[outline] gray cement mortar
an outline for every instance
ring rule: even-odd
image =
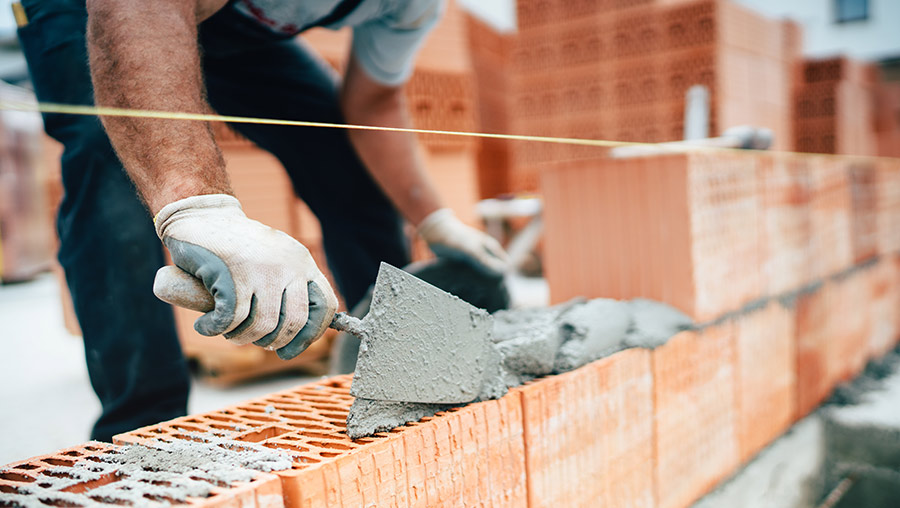
[[[549,308],[500,311],[489,317],[492,321],[489,347],[482,349],[478,356],[483,362],[480,389],[476,400],[498,399],[509,389],[539,377],[569,371],[628,347],[657,347],[680,331],[691,327],[691,319],[670,306],[648,300],[618,301],[609,299],[575,300]],[[347,423],[348,436],[358,438],[421,419],[452,406],[445,404],[401,402],[355,393],[357,400],[350,408]],[[442,348],[434,357],[450,361]],[[397,377],[383,376],[384,382],[397,383]],[[390,364],[402,369],[403,362],[394,361]]]
[[[123,504],[152,507],[168,506],[175,502],[184,502],[190,497],[199,498],[208,497],[213,486],[229,486],[251,481],[260,472],[289,469],[293,464],[289,455],[259,445],[206,435],[189,435],[194,440],[157,441],[141,445],[121,446],[93,457],[80,460],[70,467],[61,466],[48,470],[34,482],[19,486],[17,493],[0,493],[0,505],[46,508],[47,504],[89,507]],[[114,481],[82,493],[64,492],[67,488],[86,482],[94,481],[111,475],[117,477]]]

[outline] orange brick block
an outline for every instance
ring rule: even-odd
[[[895,346],[900,335],[900,324],[898,320],[900,305],[900,271],[895,256],[885,256],[880,259],[874,268],[868,271],[870,298],[870,323],[868,343],[869,357],[874,358],[882,356]]]
[[[883,159],[878,160],[876,164],[876,193],[877,235],[878,253],[883,255],[900,253],[900,159]],[[896,144],[900,148],[900,141]]]
[[[828,365],[828,375],[833,385],[852,379],[862,372],[869,355],[869,334],[871,311],[870,290],[868,284],[868,272],[871,268],[854,270],[833,283],[833,291],[829,292],[828,310],[829,314],[830,342],[827,349]]]
[[[810,264],[812,270],[813,280],[833,275],[853,265],[851,210],[852,206],[848,163],[849,159],[833,158],[818,156],[808,156],[811,163],[811,196],[810,201],[812,234]]]
[[[707,328],[700,332],[682,332],[654,351],[652,357],[655,400],[656,470],[658,507],[663,508],[687,507],[732,472],[739,462],[739,449],[737,437],[734,393],[734,330],[731,322]]]
[[[294,465],[291,470],[276,473],[281,477],[287,506],[422,506],[445,505],[523,506],[526,501],[525,467],[521,404],[519,396],[513,395],[448,411],[373,437],[352,440],[346,435],[345,422],[353,397],[349,395],[351,376],[339,376],[270,395],[221,410],[177,419],[117,436],[116,442],[139,442],[150,438],[187,439],[192,432],[211,433],[238,440],[251,441],[293,454]]]
[[[119,452],[119,447],[99,442],[89,442],[84,444],[0,467],[0,506],[18,506],[39,501],[49,506],[84,506],[100,504],[112,506],[128,505],[128,502],[116,499],[114,488],[117,482],[134,479],[131,472],[121,470],[111,464],[99,468],[103,460]],[[148,500],[173,506],[191,506],[201,508],[237,507],[254,508],[280,508],[284,506],[280,479],[272,473],[258,473],[250,482],[235,482],[232,486],[219,484],[212,480],[207,481],[209,494],[205,497],[188,496],[184,500],[167,497],[163,494],[153,495],[151,479],[135,479],[147,484],[148,492],[145,496]],[[126,496],[131,493],[131,487],[124,487],[118,493]],[[194,481],[203,482],[207,480],[191,477]]]
[[[793,421],[795,396],[794,319],[793,311],[772,300],[764,307],[737,318],[734,324],[736,361],[735,382],[736,420],[740,459],[743,463],[748,460],[788,428]]]
[[[830,312],[828,301],[834,297],[829,294],[834,290],[830,284],[826,284],[810,292],[801,295],[797,298],[795,311],[796,355],[796,374],[795,419],[802,418],[818,406],[828,395],[834,386],[833,380],[829,379],[829,357],[828,350],[832,335]]]
[[[584,506],[655,507],[653,484],[653,407],[650,351],[631,348],[568,373],[543,379],[516,390],[521,393],[526,447],[526,467],[529,487],[528,507]]]
[[[760,216],[761,279],[767,295],[776,295],[797,289],[811,282],[810,257],[811,226],[809,205],[811,190],[810,164],[807,157],[790,154],[760,155],[759,182],[761,212]]]
[[[758,159],[755,155],[716,152],[641,157],[632,159],[585,159],[557,164],[542,173],[542,191],[545,208],[545,271],[553,302],[562,302],[578,296],[625,298],[647,297],[671,304],[701,322],[712,320],[759,297],[763,290],[759,236],[760,204],[756,172]]]

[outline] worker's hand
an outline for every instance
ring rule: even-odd
[[[492,237],[483,232],[462,223],[449,208],[444,208],[436,211],[427,216],[418,226],[418,232],[437,256],[455,259],[469,263],[474,267],[490,274],[501,275],[507,270],[508,260],[506,253],[499,243]]]
[[[178,267],[201,280],[206,289],[214,297],[215,309],[196,319],[195,328],[199,333],[209,336],[224,334],[227,339],[237,344],[252,343],[276,351],[281,358],[288,359],[298,355],[327,329],[337,308],[337,298],[306,248],[290,236],[246,217],[237,199],[229,195],[215,194],[189,197],[167,205],[156,216],[156,230]]]

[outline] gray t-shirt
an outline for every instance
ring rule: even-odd
[[[334,29],[353,27],[352,52],[362,67],[374,80],[387,85],[396,85],[406,81],[412,72],[415,56],[430,31],[437,23],[443,11],[445,0],[362,0],[359,5],[346,16],[325,28]],[[342,0],[236,0],[235,9],[277,33],[294,34],[326,17],[340,4]]]

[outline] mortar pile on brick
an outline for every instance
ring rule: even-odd
[[[283,507],[280,482],[275,475],[259,472],[288,467],[290,463],[283,455],[272,451],[223,440],[202,438],[198,441],[157,442],[150,446],[115,446],[94,442],[6,466],[0,473],[0,505],[34,507],[59,506],[88,507],[116,505],[137,506],[161,506],[182,505],[205,506],[236,505],[264,508]]]

